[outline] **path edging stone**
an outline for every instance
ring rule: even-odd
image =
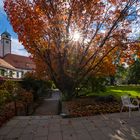
[[[70,113],[67,107],[66,106],[66,102],[62,101],[61,104],[61,111],[60,116],[63,118],[70,118],[70,116],[71,118]]]

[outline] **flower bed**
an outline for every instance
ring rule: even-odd
[[[85,98],[83,99],[75,99],[71,101],[65,102],[65,106],[67,109],[69,113],[70,118],[71,117],[75,117],[88,116],[100,114],[111,113],[120,112],[120,109],[121,105],[119,101],[106,101],[100,100],[102,101],[96,100],[93,98]],[[123,110],[126,111],[126,109]]]

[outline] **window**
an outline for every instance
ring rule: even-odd
[[[7,39],[6,41],[7,45],[9,42]]]
[[[5,70],[4,69],[0,69],[0,74],[1,76],[5,76]]]
[[[17,72],[17,78],[19,78],[19,72]]]
[[[22,78],[24,76],[24,72],[22,70],[21,75]]]
[[[9,76],[12,77],[13,77],[13,72],[11,71],[9,71]]]

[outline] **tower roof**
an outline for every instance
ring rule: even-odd
[[[6,34],[4,35],[10,36],[12,36],[6,31],[1,34],[1,35]]]

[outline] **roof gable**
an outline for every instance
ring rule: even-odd
[[[0,67],[6,68],[9,69],[15,70],[16,68],[11,65],[4,60],[0,58]]]
[[[20,69],[31,70],[35,69],[35,64],[34,63],[29,57],[17,55],[15,54],[7,54],[4,58],[5,61],[9,63],[16,68]]]

